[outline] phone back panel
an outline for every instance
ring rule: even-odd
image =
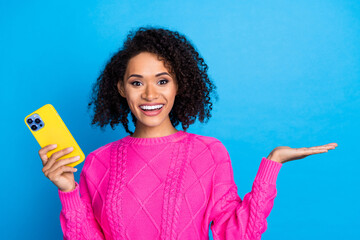
[[[74,149],[71,153],[64,156],[58,159],[58,160],[75,156],[80,156],[80,159],[76,162],[66,165],[73,167],[83,162],[85,158],[84,154],[75,140],[57,112],[51,104],[47,104],[42,107],[27,116],[24,121],[35,138],[41,147],[41,148],[46,146],[50,144],[57,144],[57,148],[48,152],[46,156],[51,157],[52,153],[63,149],[69,147],[73,147]],[[40,129],[36,131],[33,131],[26,122],[28,118],[34,114],[38,114],[41,118],[43,120],[44,126]]]

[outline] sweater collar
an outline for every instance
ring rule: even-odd
[[[182,131],[178,131],[178,132],[165,136],[161,137],[149,138],[140,138],[132,137],[129,135],[123,138],[122,140],[124,143],[135,144],[145,145],[160,144],[164,143],[175,142],[180,140],[186,137],[189,133]]]

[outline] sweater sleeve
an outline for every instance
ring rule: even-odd
[[[60,221],[64,240],[96,240],[105,239],[101,228],[94,216],[94,215],[91,203],[91,199],[87,183],[85,172],[87,169],[87,164],[90,160],[86,161],[82,171],[80,175],[80,179],[79,184],[75,181],[76,187],[73,191],[67,192],[58,191],[60,199],[62,205],[62,209],[60,215]]]
[[[229,155],[222,143],[218,143],[216,147],[212,150],[215,162],[217,163],[212,180],[212,192],[210,198],[208,217],[209,216],[208,222],[211,222],[211,228],[214,240],[231,240],[235,239],[258,240],[267,228],[267,223],[266,219],[270,213],[274,203],[274,199],[277,193],[276,188],[276,182],[277,176],[282,164],[268,159],[264,157],[262,158],[258,172],[253,183],[252,190],[244,196],[243,200],[237,195],[237,187],[234,181],[233,172]]]

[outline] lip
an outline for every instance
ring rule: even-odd
[[[160,114],[160,113],[163,109],[165,105],[166,104],[158,103],[156,104],[147,104],[139,105],[139,108],[144,115],[149,116],[155,116],[159,114]],[[163,105],[160,109],[155,111],[155,110],[150,111],[146,111],[141,108],[140,106],[152,106],[154,105]]]
[[[139,105],[139,107],[142,106],[148,106],[161,105],[166,105],[162,103],[154,103],[152,104],[143,104]]]

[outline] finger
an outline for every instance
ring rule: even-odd
[[[302,155],[300,154],[309,155],[316,154],[326,152],[329,150],[325,147],[312,147],[310,148],[300,148],[297,150],[301,153],[298,154]]]
[[[332,145],[322,145],[324,146],[319,146],[308,148],[311,149],[327,149],[327,150],[331,149],[335,149],[336,146]]]
[[[53,164],[51,167],[44,172],[45,176],[50,174],[50,173],[54,171],[58,168],[60,167],[68,164],[71,163],[78,161],[80,158],[80,156],[73,156],[75,157],[65,158],[67,159],[62,159]]]
[[[326,148],[322,148],[314,149],[308,151],[308,155],[310,155],[324,153],[328,152],[329,149],[325,147]]]
[[[339,145],[336,143],[329,143],[328,145],[332,147],[332,149],[334,149]]]
[[[317,146],[319,147],[315,147],[305,148],[308,150],[327,150],[333,147],[327,146]]]
[[[327,144],[321,146],[328,147],[334,147],[334,148],[338,146],[338,144],[336,143],[330,143],[328,144]]]
[[[65,172],[76,172],[77,170],[78,169],[68,166],[61,166],[61,167],[52,172],[48,175],[48,178],[53,182],[54,182],[58,181],[60,176]]]
[[[44,172],[51,168],[54,163],[55,163],[57,159],[70,153],[73,151],[73,147],[68,147],[52,154],[48,161],[46,163],[43,169],[43,173]]]
[[[49,145],[48,145],[40,149],[39,152],[38,152],[43,164],[44,165],[48,160],[47,153],[52,150],[56,149],[57,145],[55,144],[51,144]]]
[[[329,145],[338,146],[338,144],[336,143],[328,143],[330,144],[326,144]]]
[[[301,149],[333,149],[338,145],[332,144],[327,144],[323,145],[311,147],[303,148]]]

